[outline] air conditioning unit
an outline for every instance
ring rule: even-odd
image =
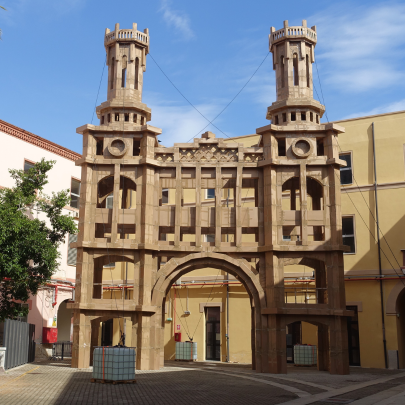
[[[181,285],[181,278],[177,279],[179,280],[176,280],[174,284],[177,285]]]

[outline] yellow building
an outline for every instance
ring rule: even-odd
[[[405,293],[405,279],[401,270],[402,260],[401,249],[405,249],[403,234],[403,224],[405,213],[405,137],[403,133],[405,126],[405,111],[346,120],[338,123],[347,130],[339,136],[341,158],[347,161],[347,167],[341,170],[343,230],[344,244],[350,246],[350,251],[344,255],[347,306],[357,314],[348,321],[350,357],[350,364],[365,367],[378,367],[405,368]],[[175,359],[175,338],[187,341],[192,338],[198,345],[197,360],[214,360],[251,363],[251,308],[248,294],[238,280],[222,271],[208,268],[187,273],[172,288],[166,299],[165,328],[165,359]],[[287,300],[310,303],[313,293],[310,288],[313,278],[312,270],[303,266],[289,266],[291,288],[286,290]],[[288,358],[292,361],[292,346],[297,343],[317,344],[316,327],[306,323],[290,325],[287,332],[287,348],[290,349]],[[229,139],[251,147],[261,140],[257,134]],[[249,190],[242,196],[244,207],[254,204],[253,190]],[[224,190],[222,201],[223,206],[233,207],[233,196]],[[214,205],[214,194],[207,190],[202,199],[206,205]],[[193,204],[196,193],[184,194],[184,205]],[[377,199],[381,243],[378,249],[376,195]],[[172,204],[175,197],[167,192],[164,203]],[[243,235],[245,244],[253,241],[254,235]],[[224,241],[232,242],[233,234],[223,235]],[[377,191],[375,187],[374,158],[376,163]],[[206,241],[210,242],[214,235],[205,235]],[[373,128],[374,126],[375,154],[373,146]],[[285,238],[295,238],[293,234]]]

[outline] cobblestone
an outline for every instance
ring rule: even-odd
[[[225,365],[220,363],[216,366],[200,363],[196,364],[168,362],[163,369],[156,371],[136,371],[137,383],[116,385],[95,383],[91,383],[91,370],[73,370],[68,362],[51,362],[47,362],[30,364],[11,370],[4,375],[0,375],[0,405],[68,405],[138,404],[142,405],[157,404],[195,405],[206,404],[212,405],[221,404],[243,405],[248,404],[262,405],[283,404],[331,404],[333,399],[360,401],[385,390],[392,391],[393,400],[386,399],[383,404],[400,404],[404,397],[401,393],[401,386],[405,387],[405,378],[403,374],[395,376],[403,370],[388,372],[381,370],[367,370],[353,369],[350,376],[336,376],[310,369],[301,369],[289,368],[287,375],[278,376],[256,373],[243,365]],[[371,381],[388,378],[386,382],[380,380],[370,385]],[[349,386],[350,392],[341,391]],[[368,386],[362,387],[366,382]]]

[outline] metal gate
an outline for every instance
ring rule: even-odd
[[[6,347],[5,366],[5,370],[9,369],[31,362],[35,361],[35,344],[34,340],[35,330],[35,325],[15,320],[4,320],[3,341],[3,346]]]

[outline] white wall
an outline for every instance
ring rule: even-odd
[[[14,181],[10,176],[8,169],[24,169],[24,159],[34,162],[39,162],[43,157],[47,160],[55,160],[56,162],[52,170],[48,174],[48,179],[49,183],[44,187],[44,193],[50,195],[54,192],[60,191],[64,189],[70,189],[72,176],[80,180],[81,176],[81,166],[75,166],[75,162],[52,152],[46,150],[0,131],[0,141],[3,145],[7,145],[0,161],[0,186],[5,187],[14,187]],[[59,268],[52,278],[73,281],[75,280],[76,272],[75,266],[67,266],[67,253],[68,247],[67,243],[68,237],[66,237],[66,242],[59,247],[61,255]],[[64,214],[68,214],[78,210],[73,208],[64,210]],[[45,219],[40,216],[44,214],[39,214],[38,219]]]

